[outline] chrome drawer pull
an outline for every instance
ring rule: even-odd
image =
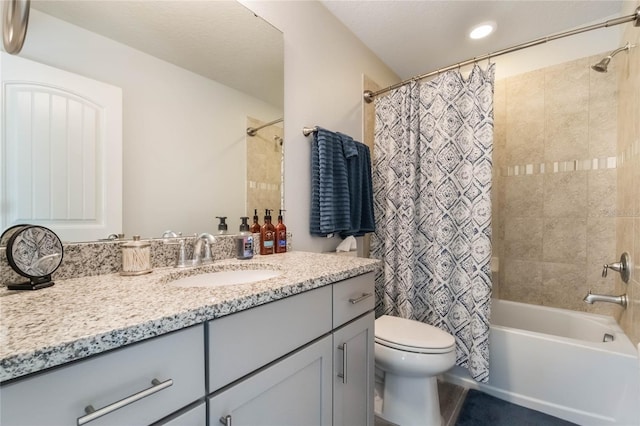
[[[116,402],[102,408],[95,410],[91,404],[84,408],[86,415],[77,419],[77,425],[79,426],[83,425],[132,403],[144,398],[173,385],[173,380],[171,379],[161,382],[157,379],[153,379],[151,383],[153,386]]]
[[[231,415],[226,415],[228,416],[220,417],[220,420],[219,418],[220,423],[226,426],[232,426],[232,419]]]
[[[343,369],[343,373],[339,373],[336,375],[340,378],[342,378],[342,381],[345,385],[347,382],[347,343],[343,343],[342,345],[338,346],[338,349],[343,351],[343,360],[342,365]]]
[[[350,298],[349,301],[352,304],[356,304],[372,296],[374,294],[370,293],[362,293],[362,296],[361,296],[357,298]]]

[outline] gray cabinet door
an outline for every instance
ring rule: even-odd
[[[219,392],[212,395],[209,399],[209,425],[230,424],[237,426],[284,426],[289,425],[293,426],[332,425],[331,403],[332,337],[329,335],[323,338]]]
[[[374,312],[369,313],[338,329],[334,333],[334,367],[333,426],[370,425],[374,424],[373,396],[374,366]]]

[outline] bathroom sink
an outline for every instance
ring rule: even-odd
[[[281,271],[266,269],[254,269],[250,270],[229,270],[206,273],[180,278],[169,283],[169,285],[173,286],[186,288],[191,287],[214,287],[232,285],[245,284],[273,278],[281,275]]]

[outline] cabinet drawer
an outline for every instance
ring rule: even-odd
[[[111,412],[88,423],[90,426],[110,424],[150,424],[195,401],[204,395],[204,335],[203,326],[199,325],[76,362],[72,364],[4,385],[0,389],[1,397],[0,424],[7,425],[75,425],[85,414],[85,407],[90,405],[99,410],[133,395],[140,396],[142,391],[149,389],[150,394]],[[151,384],[154,379],[161,385]]]
[[[331,285],[317,289],[208,322],[209,350],[209,393],[214,391],[291,352],[301,346],[331,331]]]
[[[375,304],[374,279],[374,273],[368,273],[333,284],[333,327],[336,328],[357,317],[373,309]]]

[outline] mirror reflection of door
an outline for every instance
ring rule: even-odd
[[[120,233],[122,226],[122,93],[120,88],[32,61],[2,53],[0,58],[3,95],[2,111],[3,123],[2,142],[5,154],[0,164],[1,180],[6,183],[0,191],[2,213],[0,227],[4,229],[15,224],[25,223],[53,227],[63,241],[73,241],[90,234],[92,239],[104,238],[111,233]]]

